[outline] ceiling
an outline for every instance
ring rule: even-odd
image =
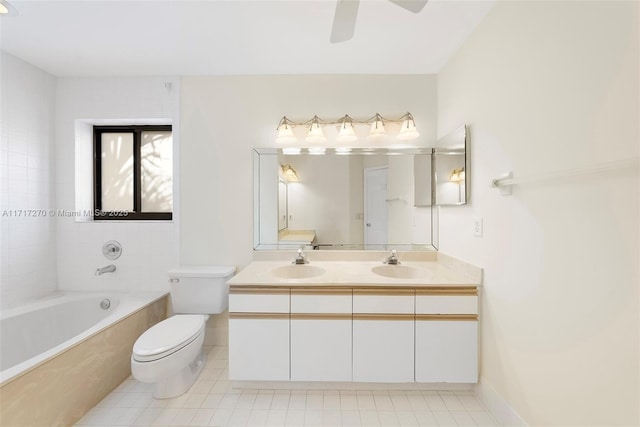
[[[308,74],[436,74],[475,28],[493,5],[493,1],[430,0],[420,14],[413,14],[386,0],[361,0],[354,39],[333,45],[329,41],[336,1],[332,0],[311,1],[299,0],[282,1],[158,0],[131,1],[109,0],[43,1],[9,0],[19,15],[0,17],[1,45],[3,50],[58,76]]]

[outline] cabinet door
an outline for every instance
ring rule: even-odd
[[[353,330],[353,380],[361,382],[392,382],[397,383],[414,381],[414,324],[413,315],[400,315],[360,316],[354,313]]]
[[[415,370],[415,382],[477,383],[478,377],[478,356],[477,319],[448,320],[442,315],[439,320],[435,320],[430,316],[424,316],[416,315]]]
[[[289,314],[272,314],[271,317],[245,318],[240,314],[236,315],[230,315],[229,326],[229,380],[242,380],[289,381]]]
[[[291,379],[298,381],[352,381],[352,290],[343,288],[330,288],[291,288]]]
[[[354,315],[353,334],[353,373],[354,381],[369,382],[414,382],[414,317],[415,293],[414,289],[386,288],[372,288],[370,289],[353,289],[353,311]]]
[[[351,315],[311,315],[307,316],[291,314],[291,380],[298,381],[352,381],[351,363],[352,357],[352,324]]]
[[[237,288],[231,287],[229,298],[229,379],[234,380],[246,380],[285,381],[289,380],[289,326],[290,292],[288,288],[273,288],[269,289],[245,287]]]

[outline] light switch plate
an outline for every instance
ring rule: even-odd
[[[483,219],[480,217],[474,217],[473,220],[473,235],[477,237],[482,237],[483,235]]]

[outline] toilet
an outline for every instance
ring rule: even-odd
[[[155,384],[153,396],[158,399],[171,398],[184,394],[193,384],[205,365],[206,357],[202,350],[205,336],[205,326],[210,314],[222,313],[228,307],[228,288],[227,281],[235,274],[235,267],[227,266],[190,266],[168,271],[172,307],[174,315],[153,326],[142,334],[135,342],[131,359],[131,369],[133,377],[141,382]]]

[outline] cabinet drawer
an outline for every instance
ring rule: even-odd
[[[291,289],[291,313],[352,313],[352,289],[330,288],[323,288],[313,289],[309,288],[307,289]]]
[[[255,289],[251,288],[244,288],[242,289],[231,289],[229,297],[229,313],[238,313],[289,313],[290,309],[290,292],[288,288]]]
[[[413,294],[409,295],[398,295],[396,294],[380,295],[360,293],[354,290],[353,303],[353,313],[377,313],[386,314],[390,313],[405,314],[413,314],[414,310],[415,298]]]
[[[416,295],[416,314],[477,314],[478,310],[478,299],[477,295]]]

